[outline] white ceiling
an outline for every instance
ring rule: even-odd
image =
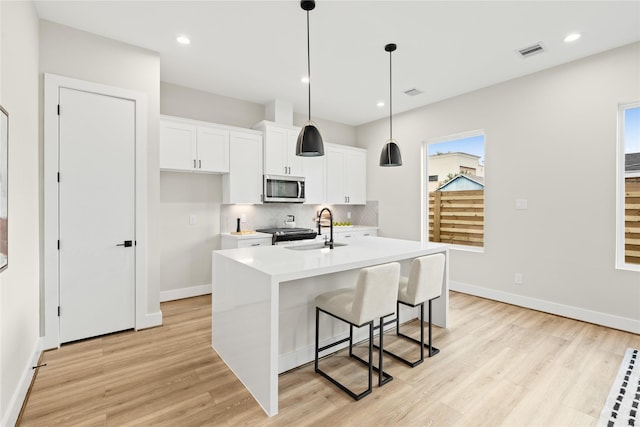
[[[389,54],[384,51],[385,44],[392,42],[399,46],[393,54],[394,114],[640,40],[640,1],[341,1],[319,0],[310,15],[312,95],[312,117],[357,125],[388,116],[388,103],[383,109],[376,106],[377,101],[389,101]],[[279,1],[237,1],[36,1],[36,8],[41,18],[159,52],[161,60],[161,80],[222,95],[258,103],[279,99],[291,101],[296,112],[307,114],[307,87],[299,81],[306,73],[306,17],[297,0]],[[516,50],[538,42],[544,43],[547,52],[525,59],[520,58]],[[581,32],[583,37],[571,44],[564,43],[563,38],[570,32]],[[190,46],[178,45],[175,40],[178,34],[187,34],[191,40]],[[406,96],[403,91],[416,87],[425,93],[414,97]]]

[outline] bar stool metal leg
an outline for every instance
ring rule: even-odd
[[[355,400],[359,400],[366,396],[372,392],[373,362],[373,321],[367,323],[361,326],[369,325],[369,362],[365,361],[352,353],[353,335],[353,325],[349,323],[350,329],[349,337],[343,339],[319,348],[319,314],[321,310],[329,316],[345,321],[317,307],[316,308],[316,338],[314,368],[315,372],[319,374],[345,392]],[[354,392],[336,380],[328,374],[319,368],[319,353],[330,348],[349,341],[349,356],[352,357],[368,366],[368,388],[364,391],[358,394]]]
[[[399,331],[400,330],[400,325],[398,319],[395,319],[396,323],[396,335],[420,345],[420,358],[414,361],[410,361],[385,349],[383,351],[390,356],[404,363],[409,366],[414,367],[418,365],[424,361],[424,348],[428,348],[428,357],[431,357],[439,353],[440,350],[432,346],[432,300],[429,300],[429,308],[428,343],[425,343],[424,336],[424,303],[421,303],[415,306],[404,304],[412,307],[420,307],[420,341]],[[400,302],[398,302],[398,309],[397,313],[399,313],[399,306]]]

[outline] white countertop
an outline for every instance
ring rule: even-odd
[[[256,233],[242,234],[221,233],[221,236],[235,238],[233,239],[242,240],[247,239],[268,238],[272,238],[272,235],[268,233],[254,232]]]
[[[283,246],[265,246],[233,249],[214,251],[216,255],[225,257],[247,266],[269,276],[279,282],[298,279],[396,261],[424,255],[429,253],[446,251],[447,245],[435,243],[422,243],[414,241],[369,236],[349,242],[346,246],[340,246],[333,249],[293,250]]]

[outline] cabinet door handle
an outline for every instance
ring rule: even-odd
[[[252,246],[260,246],[260,243],[254,243],[252,244],[250,245]]]
[[[198,167],[195,165],[197,165],[196,160],[195,158],[193,161],[193,168],[194,168]]]
[[[201,160],[198,160],[198,166],[199,164],[198,168],[201,169]]]

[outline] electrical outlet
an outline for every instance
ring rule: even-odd
[[[189,224],[191,225],[195,225],[197,223],[197,219],[195,214],[190,214],[189,217]]]
[[[240,217],[240,222],[242,223],[246,223],[247,221],[247,219],[246,214],[241,214]]]
[[[523,283],[523,277],[521,273],[515,273],[514,276],[514,283],[518,285],[522,285]]]
[[[347,219],[351,219],[351,212],[347,212]]]

